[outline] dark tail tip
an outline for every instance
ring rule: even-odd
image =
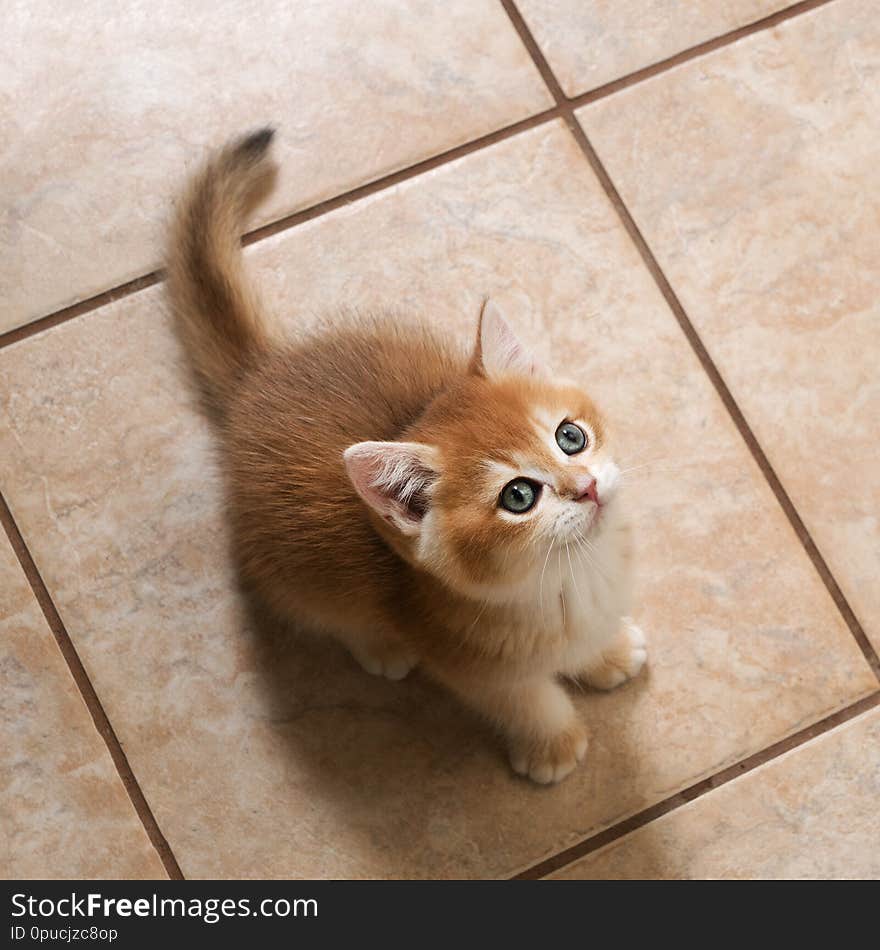
[[[274,127],[264,127],[244,137],[239,143],[236,148],[236,152],[243,157],[251,159],[258,159],[265,153],[273,139],[275,132]]]

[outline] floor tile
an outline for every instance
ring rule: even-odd
[[[662,0],[517,0],[517,5],[566,94],[571,97],[591,90],[643,68],[659,62],[687,49],[759,20],[789,5],[783,0],[689,0],[685,3],[670,3]]]
[[[471,339],[482,295],[493,294],[548,360],[587,379],[619,429],[624,462],[665,464],[632,473],[631,499],[640,525],[642,563],[639,615],[653,643],[650,674],[616,693],[577,698],[594,736],[588,763],[558,788],[537,788],[511,775],[493,735],[419,676],[395,685],[368,678],[336,646],[266,630],[244,614],[227,556],[209,431],[192,408],[157,287],[0,351],[0,409],[11,421],[0,435],[0,482],[176,856],[188,876],[490,876],[510,874],[874,690],[871,673],[567,130],[554,122],[248,248],[263,298],[294,325],[342,303],[417,312],[463,340]]]
[[[95,727],[5,535],[0,532],[0,748],[0,877],[7,879],[82,878],[163,878],[167,876],[130,802],[106,748]]]
[[[582,110],[579,116],[587,132],[853,608],[876,647],[880,645],[880,469],[876,441],[880,394],[878,374],[880,309],[880,32],[875,5],[865,0],[841,0]]]
[[[560,879],[877,879],[880,875],[880,824],[877,820],[877,805],[880,800],[880,710],[874,710],[649,824],[553,875]]]
[[[281,186],[261,220],[275,218],[414,163],[553,105],[552,100],[501,6],[488,0],[459,0],[438,4],[423,0],[327,0],[278,5],[270,0],[226,0],[182,6],[170,0],[134,5],[95,0],[65,7],[47,0],[14,3],[4,12],[4,54],[0,69],[0,125],[5,131],[0,170],[5,196],[0,203],[0,293],[0,332],[140,275],[156,267],[171,192],[202,147],[266,123],[276,124],[285,171]]]

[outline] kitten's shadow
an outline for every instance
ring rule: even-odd
[[[619,696],[573,691],[579,706],[586,699],[593,741],[610,747],[614,755],[595,752],[591,770],[578,782],[549,787],[534,786],[510,773],[501,739],[453,698],[416,671],[399,683],[364,673],[344,648],[331,639],[303,632],[270,611],[257,598],[241,590],[261,700],[260,707],[272,737],[272,754],[282,761],[267,766],[270,772],[282,771],[287,807],[308,821],[310,838],[335,841],[357,867],[362,860],[368,876],[397,877],[423,873],[426,856],[433,854],[440,865],[455,861],[461,831],[481,812],[489,822],[497,803],[492,797],[529,792],[535,820],[543,811],[583,807],[575,788],[585,782],[591,798],[606,798],[619,783],[628,784],[639,770],[639,758],[630,741],[628,717],[619,713],[633,702],[624,696],[645,689],[645,681],[628,684]],[[343,871],[330,860],[327,866],[315,866],[316,876],[353,873],[347,863]],[[616,764],[602,776],[595,766],[595,758]],[[497,771],[487,787],[486,767]]]
[[[502,749],[480,721],[416,670],[400,683],[369,675],[331,638],[303,632],[270,611],[258,598],[242,590],[262,709],[286,759],[283,769],[295,787],[329,802],[336,820],[343,820],[374,838],[381,837],[383,849],[417,848],[427,814],[435,804],[447,811],[449,788],[460,779],[461,771],[493,756],[503,768]],[[389,815],[398,820],[398,831],[389,828]],[[387,855],[392,872],[396,863],[393,854]]]

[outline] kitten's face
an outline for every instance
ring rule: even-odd
[[[555,549],[569,545],[587,555],[612,516],[620,474],[610,450],[606,425],[588,396],[574,383],[552,380],[552,375],[534,362],[490,303],[482,315],[479,340],[469,374],[432,404],[410,434],[419,441],[400,443],[362,443],[349,449],[345,456],[353,483],[363,498],[410,542],[408,556],[459,592],[478,597],[505,597],[542,567]]]
[[[586,557],[609,522],[620,477],[608,443],[607,428],[588,396],[576,384],[550,382],[540,377],[471,378],[435,404],[424,424],[429,425],[436,414],[437,477],[429,489],[429,500],[417,549],[423,563],[457,588],[487,594],[526,580],[523,575],[541,568],[555,548],[569,545]]]

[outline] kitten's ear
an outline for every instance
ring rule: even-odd
[[[541,364],[520,341],[505,319],[500,310],[491,300],[487,299],[484,303],[480,315],[476,347],[471,362],[471,371],[489,377],[511,374],[528,375],[543,375],[545,371]]]
[[[414,536],[420,532],[422,520],[428,508],[428,490],[438,476],[436,450],[424,444],[411,442],[371,442],[355,443],[345,451],[343,456],[348,476],[360,497],[385,520],[407,535]]]

